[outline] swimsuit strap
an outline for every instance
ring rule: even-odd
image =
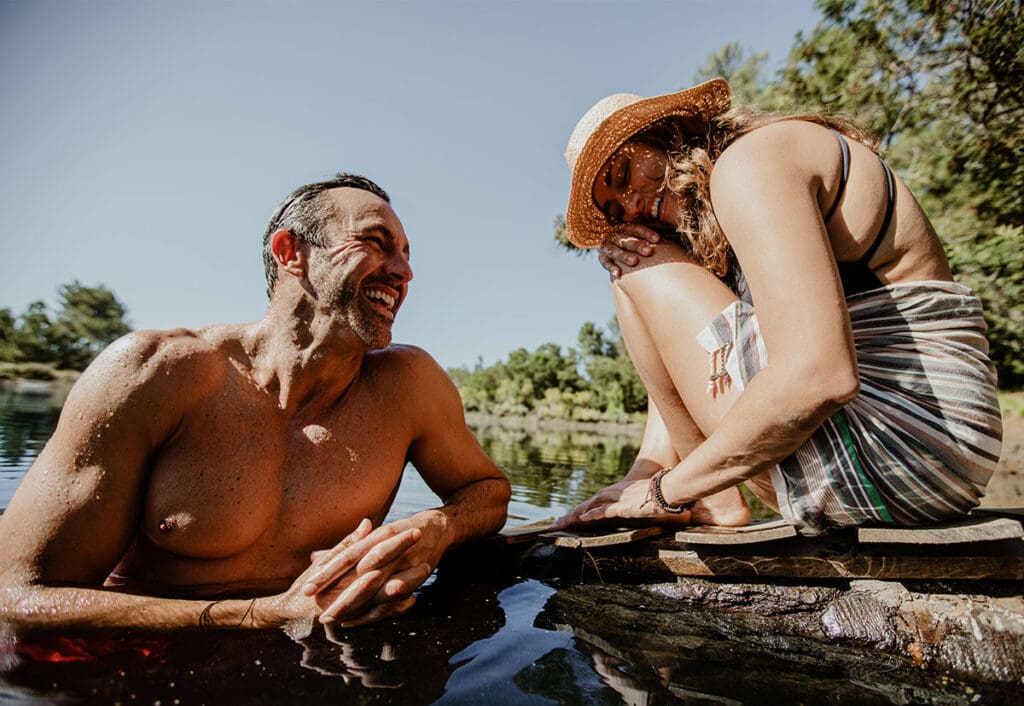
[[[842,134],[832,128],[830,131],[834,134],[840,144],[842,156],[842,169],[838,191],[832,204],[823,221],[827,224],[836,211],[845,189],[848,180],[850,159],[849,152],[849,147]]]
[[[854,262],[867,264],[879,246],[884,235],[890,226],[895,207],[895,179],[892,171],[879,154],[877,155],[886,177],[887,185],[887,202],[885,216],[881,227],[870,246],[861,257]],[[838,191],[833,203],[824,220],[827,224],[836,211],[845,189],[848,180],[850,159],[848,143],[842,134],[832,128],[831,132],[835,135],[840,145],[842,154],[842,172]]]
[[[890,225],[894,211],[895,201],[895,181],[893,173],[891,169],[879,155],[879,160],[885,172],[887,183],[887,203],[885,216],[881,227],[872,244],[858,261],[866,265],[874,254],[877,249]]]

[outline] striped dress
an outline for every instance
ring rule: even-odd
[[[930,281],[891,285],[846,297],[860,377],[860,394],[824,423],[804,444],[770,471],[783,516],[806,534],[817,534],[829,527],[863,525],[921,525],[959,518],[976,506],[999,459],[1002,432],[1001,419],[979,300],[970,289],[952,282]],[[753,306],[742,299],[725,308],[697,337],[710,356],[712,389],[726,380],[742,388],[765,365],[766,355]]]

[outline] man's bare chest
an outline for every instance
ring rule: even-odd
[[[175,434],[155,453],[145,491],[143,531],[152,544],[180,556],[207,559],[234,557],[247,552],[303,553],[335,544],[364,517],[379,518],[393,493],[405,464],[410,441],[401,424],[392,424],[371,399],[359,404],[344,404],[312,417],[286,418],[257,404],[202,408],[184,419]]]

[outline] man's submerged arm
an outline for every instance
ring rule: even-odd
[[[266,614],[256,602],[269,599],[187,600],[132,594],[110,589],[83,587],[56,587],[5,578],[0,601],[0,622],[17,627],[37,629],[58,628],[132,628],[162,630],[205,627],[253,628],[282,624],[286,621],[265,623]]]

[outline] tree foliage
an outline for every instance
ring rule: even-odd
[[[1024,386],[1024,314],[1020,305],[1024,282],[1020,251],[1024,243],[1024,62],[1024,14],[1021,0],[816,0],[822,19],[809,33],[797,35],[785,67],[774,77],[766,75],[766,55],[746,52],[737,44],[727,44],[696,71],[695,82],[722,75],[729,80],[737,103],[778,110],[832,112],[852,119],[879,136],[887,160],[915,193],[943,241],[957,280],[974,289],[984,303],[991,353],[1004,388]]]
[[[459,389],[466,410],[501,416],[535,416],[543,418],[589,421],[627,421],[633,415],[646,409],[646,393],[625,352],[617,326],[613,323],[605,330],[588,321],[579,332],[579,345],[565,351],[554,343],[545,343],[532,352],[521,348],[510,353],[507,359],[487,368],[480,363],[473,369],[459,368],[447,371]]]
[[[14,317],[9,309],[0,309],[0,362],[17,363],[40,363],[67,370],[83,370],[104,347],[131,330],[125,319],[126,311],[113,292],[103,286],[87,287],[76,281],[59,287],[59,308],[52,319],[44,301],[32,302],[20,316]]]

